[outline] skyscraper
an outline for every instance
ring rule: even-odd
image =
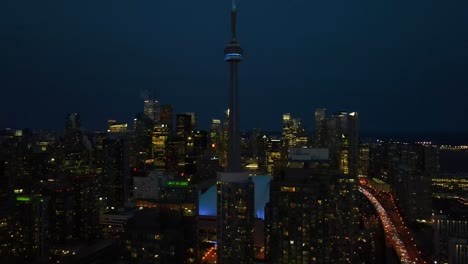
[[[160,114],[160,120],[161,124],[165,124],[168,127],[171,134],[173,133],[173,109],[172,105],[161,105]]]
[[[326,142],[325,146],[328,146],[333,167],[338,168],[345,174],[354,177],[358,177],[359,148],[358,127],[358,112],[353,112],[349,113],[345,112],[336,112],[331,117],[326,119],[326,126],[319,129],[326,129]],[[316,145],[321,146],[323,144],[316,140]],[[318,119],[321,120],[322,116]],[[319,111],[319,116],[321,115]]]
[[[66,130],[67,132],[71,130],[75,130],[80,129],[81,125],[80,116],[76,113],[71,113],[67,115],[66,126]]]
[[[283,127],[282,138],[283,140],[281,158],[283,160],[287,160],[288,155],[291,148],[300,147],[307,147],[308,140],[307,138],[307,134],[304,128],[302,127],[300,119],[292,118],[291,113],[284,113],[283,116]]]
[[[316,109],[315,114],[315,122],[314,143],[314,147],[320,148],[321,147],[326,147],[327,145],[326,130],[326,109],[322,108],[318,109]]]
[[[239,119],[239,113],[237,76],[238,64],[243,58],[243,51],[237,41],[236,30],[236,23],[237,9],[235,0],[233,0],[231,12],[231,29],[232,37],[224,52],[224,60],[229,63],[230,72],[229,103],[227,172],[219,172],[217,178],[217,226],[218,258],[217,263],[225,264],[228,263],[253,263],[254,259],[254,241],[253,237],[254,215],[254,185],[247,173],[242,172],[241,165],[240,140]]]
[[[330,167],[329,153],[327,149],[316,149],[292,148],[288,161],[280,161],[275,164],[274,177],[270,184],[270,201],[266,207],[266,253],[269,263],[357,263],[357,251],[354,246],[359,225],[358,217],[359,213],[356,203],[357,187],[355,180]]]
[[[147,99],[145,100],[144,101],[144,114],[156,123],[156,124],[160,122],[160,119],[161,111],[159,102],[157,100]]]

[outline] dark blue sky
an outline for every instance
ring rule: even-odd
[[[241,122],[244,128],[261,127],[268,130],[280,130],[282,113],[289,112],[302,119],[305,125],[311,129],[314,109],[323,106],[331,111],[346,110],[360,112],[362,131],[441,132],[468,131],[466,119],[468,112],[468,0],[439,1],[433,0],[357,0],[240,0],[239,4],[238,29],[239,40],[246,53],[240,72]],[[62,128],[66,112],[79,112],[87,128],[103,128],[108,118],[129,121],[136,112],[142,111],[142,90],[154,91],[161,103],[174,105],[176,112],[193,111],[198,113],[201,126],[206,128],[211,118],[221,117],[227,105],[228,69],[223,60],[223,50],[229,39],[229,0],[157,0],[42,1],[6,0],[0,2],[0,127],[29,127]]]

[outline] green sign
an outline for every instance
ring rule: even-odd
[[[15,200],[23,202],[28,202],[30,201],[30,197],[23,196],[19,196],[15,198],[17,199]]]
[[[182,181],[168,181],[167,184],[169,186],[188,186],[188,182]]]

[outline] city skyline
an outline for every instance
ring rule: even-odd
[[[177,2],[132,3],[120,0],[109,2],[23,4],[20,0],[0,11],[0,23],[8,26],[0,34],[0,81],[5,80],[0,110],[0,257],[4,263],[198,263],[202,264],[305,263],[466,263],[468,259],[468,149],[464,117],[467,107],[461,92],[468,82],[462,71],[468,66],[462,28],[453,27],[461,6],[452,4],[376,3],[366,0],[360,3],[334,2],[257,2],[238,6],[237,0],[207,3]],[[231,34],[219,44],[220,29]],[[223,12],[230,2],[230,15]],[[217,22],[229,20],[229,26]]]
[[[242,129],[260,128],[279,131],[282,113],[289,112],[301,118],[307,128],[312,129],[313,111],[324,106],[331,112],[344,110],[360,112],[363,131],[382,132],[453,132],[468,131],[468,125],[458,122],[468,110],[462,93],[468,82],[465,75],[468,52],[463,47],[467,41],[463,3],[439,4],[417,1],[410,3],[372,3],[368,1],[356,4],[339,1],[331,3],[274,3],[245,1],[241,7],[239,27],[248,60],[240,71],[241,97]],[[218,56],[228,36],[229,24],[222,18],[228,15],[223,1],[197,2],[178,3],[174,2],[144,3],[112,2],[111,9],[107,3],[79,4],[52,2],[44,4],[15,2],[2,4],[1,57],[2,99],[0,103],[0,126],[20,128],[27,127],[60,128],[67,112],[79,112],[87,128],[104,128],[108,119],[130,122],[136,112],[142,112],[140,93],[146,90],[162,103],[174,105],[174,112],[196,112],[200,117],[200,127],[207,129],[211,118],[220,118],[226,109],[228,76]]]

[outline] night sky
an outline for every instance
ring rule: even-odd
[[[246,129],[260,127],[266,130],[280,130],[282,113],[289,112],[302,119],[307,128],[312,128],[314,108],[325,107],[331,111],[359,111],[361,130],[379,132],[441,132],[468,131],[468,14],[468,0],[437,1],[433,0],[239,0],[238,35],[246,57],[240,68],[241,126]],[[79,112],[86,128],[105,128],[107,118],[128,122],[143,109],[142,98],[145,93],[154,94],[162,104],[173,104],[176,113],[190,111],[197,112],[201,128],[207,128],[211,118],[221,118],[228,103],[228,67],[223,60],[223,50],[230,38],[229,18],[230,0],[112,0],[75,1],[53,0],[47,1],[1,0],[0,8],[0,127],[63,128],[66,112]]]

